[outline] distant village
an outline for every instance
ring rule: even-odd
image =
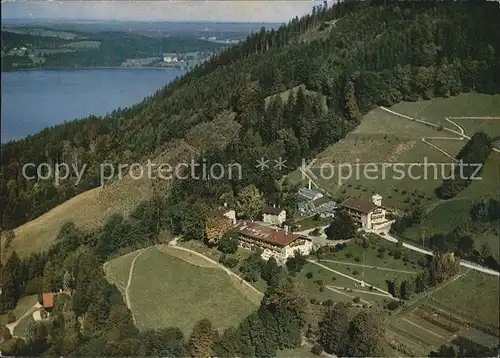
[[[186,70],[190,70],[198,64],[207,60],[214,54],[211,52],[188,52],[186,53],[164,53],[160,56],[144,58],[140,58],[128,59],[123,62],[121,66],[124,67],[159,67],[176,68]]]

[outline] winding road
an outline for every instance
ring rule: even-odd
[[[432,146],[448,156],[451,156],[447,152],[440,148],[429,143],[424,139],[447,140],[459,140],[470,139],[470,137],[465,134],[465,130],[457,123],[452,121],[452,119],[495,119],[500,120],[500,117],[445,117],[445,120],[453,125],[459,129],[459,131],[444,127],[441,126],[432,122],[408,116],[394,111],[382,106],[378,107],[385,111],[394,115],[433,127],[437,129],[438,128],[442,127],[442,130],[456,135],[459,137],[422,137],[421,139],[423,142]],[[492,148],[493,151],[500,153],[500,149],[496,148]],[[453,156],[452,159],[456,160]]]

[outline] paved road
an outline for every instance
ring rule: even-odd
[[[492,275],[499,277],[500,273],[499,272],[467,261],[461,259],[460,264],[461,266],[476,270],[477,271]],[[403,243],[403,247],[407,248],[414,251],[419,252],[423,254],[433,256],[433,252],[429,251],[413,245],[405,243]],[[398,242],[399,240],[391,235],[388,231],[388,228],[385,235],[380,235],[378,231],[366,230],[388,241],[394,242]]]

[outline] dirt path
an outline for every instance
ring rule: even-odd
[[[130,297],[129,293],[133,275],[133,271],[135,266],[136,261],[141,255],[153,247],[150,247],[150,248],[138,250],[140,251],[134,258],[132,262],[129,270],[129,274],[127,284],[125,288],[125,298],[126,304],[129,309],[131,312],[135,327],[136,325],[137,327],[136,320],[135,315],[134,315],[130,301]]]
[[[14,322],[10,323],[5,325],[9,330],[12,336],[15,337],[14,334],[14,330],[21,320],[32,314],[38,309],[39,309],[43,306],[38,302],[30,308],[20,317]]]
[[[202,254],[190,249],[179,246],[177,244],[179,237],[176,238],[169,242],[169,246],[173,247],[177,249],[189,252],[203,258],[217,267],[223,270],[229,275],[241,280],[240,282],[244,283],[245,284],[252,290],[257,293],[262,297],[263,297],[263,293],[258,290],[246,281],[226,267],[210,258]]]
[[[411,321],[406,318],[401,318],[401,320],[410,324],[413,326],[425,331],[428,333],[433,335],[439,338],[444,338],[444,337],[430,330],[415,323]]]
[[[374,295],[382,297],[387,297],[387,295],[382,293],[377,292],[373,292],[364,290],[348,288],[350,290],[354,292],[359,292],[365,294]],[[337,286],[329,286],[336,289],[343,290],[345,289],[345,287]]]
[[[339,294],[346,296],[352,299],[354,299],[356,296],[351,295],[343,291],[335,289],[334,287],[330,286],[324,286],[328,289]],[[372,303],[363,299],[360,298],[360,302],[367,303],[365,304],[371,305]]]
[[[395,269],[385,268],[374,266],[359,264],[342,261],[341,261],[323,259],[320,261],[325,262],[329,262],[344,265],[360,267],[370,268],[382,271],[396,272],[408,274],[413,274],[415,275],[419,273],[412,271],[408,271]]]
[[[367,282],[360,280],[333,269],[318,262],[314,260],[307,260],[307,261],[323,268],[329,271],[346,278],[358,283],[370,286],[372,286],[374,290],[378,291],[384,294],[389,298],[399,301],[400,300],[396,298],[390,294],[390,293],[372,285]]]
[[[445,120],[453,125],[459,129],[459,131],[454,130],[443,126],[442,130],[456,135],[459,137],[422,137],[421,139],[425,144],[431,144],[424,139],[454,140],[459,140],[470,139],[470,137],[465,134],[465,131],[462,126],[453,121],[452,122],[452,118],[459,119],[493,119],[497,117],[445,117]],[[430,126],[436,128],[440,128],[441,126],[431,122],[425,120],[419,119],[402,114],[394,111],[380,105],[380,109],[397,116]],[[444,154],[446,152],[441,148],[437,149],[434,145],[430,145]],[[492,148],[493,151],[500,153],[500,149]]]

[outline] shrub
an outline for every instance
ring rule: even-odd
[[[320,356],[323,352],[324,351],[323,347],[319,344],[316,344],[312,347],[311,352],[315,355],[316,355]]]
[[[313,277],[313,273],[312,272],[308,272],[306,275],[307,278],[310,279]]]
[[[360,301],[360,297],[358,296],[354,298],[353,301],[355,303],[359,303]]]
[[[16,316],[11,312],[9,312],[7,316],[7,321],[8,323],[12,323],[16,321]]]
[[[1,326],[0,327],[0,335],[4,341],[10,340],[12,337],[12,336],[9,329],[4,325],[3,325]]]
[[[324,292],[324,286],[320,286],[319,289],[320,292]]]
[[[361,260],[361,259],[359,256],[355,258],[354,261],[356,262],[360,262]]]
[[[387,304],[387,308],[392,311],[393,310],[395,310],[401,306],[401,303],[398,301],[392,301]]]
[[[43,277],[39,276],[41,277],[36,277],[28,281],[25,290],[24,295],[29,295],[38,294],[38,293],[43,291]]]
[[[400,259],[401,257],[401,251],[397,250],[394,252],[394,258],[396,259]]]
[[[332,278],[332,281],[336,281],[336,277],[334,275]]]
[[[324,307],[325,306],[334,306],[335,302],[333,300],[329,299],[323,302]]]
[[[357,275],[360,273],[356,270],[355,269],[352,273],[352,275],[356,276]]]
[[[228,257],[225,262],[225,266],[230,267],[228,268],[233,268],[237,266],[239,262],[238,258],[234,257]]]

